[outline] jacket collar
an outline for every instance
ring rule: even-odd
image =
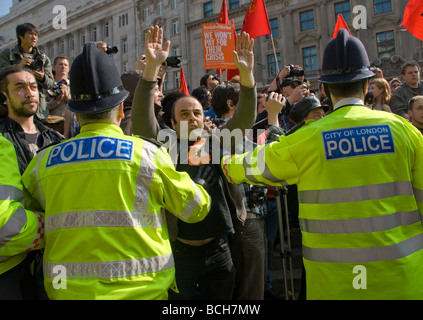
[[[93,131],[102,131],[106,132],[107,131],[115,131],[113,132],[124,134],[122,129],[118,126],[114,124],[108,123],[89,123],[91,124],[87,124],[81,127],[81,133]]]
[[[333,110],[335,110],[343,106],[350,105],[364,105],[363,101],[359,98],[353,97],[347,97],[349,98],[345,98],[339,101],[334,105]]]

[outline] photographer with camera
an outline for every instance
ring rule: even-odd
[[[37,83],[39,95],[39,105],[36,114],[37,118],[41,120],[46,119],[49,114],[49,112],[46,101],[46,96],[42,89],[48,90],[53,88],[54,82],[52,73],[52,69],[49,57],[38,49],[36,45],[39,35],[38,29],[32,23],[25,23],[17,26],[16,31],[18,43],[13,49],[4,49],[0,54],[0,68],[11,65],[18,65],[21,67],[29,69],[35,78]]]
[[[47,91],[47,104],[49,109],[50,115],[43,121],[47,126],[54,129],[64,135],[64,128],[65,116],[67,109],[67,104],[70,97],[70,93],[68,76],[69,68],[69,59],[65,56],[57,56],[54,60],[53,66],[54,74],[54,79],[55,83],[52,89]]]

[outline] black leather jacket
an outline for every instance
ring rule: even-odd
[[[0,118],[0,131],[4,137],[10,141],[14,145],[17,155],[19,170],[22,175],[29,163],[33,159],[32,154],[30,151],[29,145],[26,139],[25,134],[22,128],[18,123],[8,117]],[[37,144],[38,148],[43,148],[52,144],[55,144],[65,139],[61,134],[54,130],[43,125],[40,121],[34,119],[35,124],[41,133],[38,137]]]

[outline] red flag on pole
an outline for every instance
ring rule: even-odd
[[[337,19],[337,20],[334,31],[333,35],[333,39],[336,38],[337,34],[340,29],[346,29],[349,33],[351,36],[351,33],[341,13],[339,13]]]
[[[239,75],[239,70],[237,69],[228,69],[227,72],[227,80],[229,80],[230,81],[234,76]],[[236,31],[233,19],[232,20],[233,35],[234,39],[235,47],[236,49]]]
[[[402,20],[401,25],[405,26],[412,35],[417,38],[423,41],[423,2],[420,0],[410,0],[407,5],[404,11],[403,22]]]
[[[251,39],[264,35],[271,35],[271,31],[269,22],[266,8],[263,0],[252,0],[252,1],[244,18],[242,29],[242,31],[249,33]]]
[[[226,0],[223,0],[219,17],[218,22],[219,23],[225,24],[229,24],[229,20],[228,15],[226,4]]]
[[[181,92],[185,94],[186,95],[190,95],[188,90],[187,85],[184,74],[183,69],[183,67],[181,67],[180,70],[180,83],[179,92]]]

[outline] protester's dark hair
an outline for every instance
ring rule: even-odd
[[[405,75],[406,69],[408,67],[412,67],[416,66],[420,72],[421,68],[418,62],[414,60],[408,60],[410,61],[406,61],[401,67],[401,74],[404,75]]]
[[[0,92],[3,93],[7,93],[7,89],[8,83],[7,76],[11,74],[17,73],[22,71],[26,71],[29,72],[29,71],[17,65],[12,65],[2,68],[0,68]]]
[[[205,75],[201,77],[200,82],[200,86],[203,86],[207,88],[207,80],[210,76],[210,74],[205,74]]]
[[[187,95],[184,94],[184,93],[177,91],[166,94],[161,103],[163,112],[162,117],[163,122],[169,127],[172,128],[171,119],[174,118],[173,111],[173,106],[176,101],[177,100],[182,97]]]
[[[205,104],[207,103],[208,99],[209,92],[207,88],[201,86],[196,88],[191,92],[191,96],[195,97],[200,102],[204,109]]]
[[[227,100],[231,100],[233,105],[237,105],[239,99],[240,85],[239,83],[225,82],[214,88],[212,98],[212,102],[213,110],[218,118],[220,118],[229,111],[227,104]]]
[[[16,32],[18,43],[18,45],[21,45],[21,41],[19,37],[19,36],[24,37],[24,36],[27,31],[34,32],[38,34],[39,34],[37,27],[30,23],[23,23],[25,24],[21,24],[16,27]]]

